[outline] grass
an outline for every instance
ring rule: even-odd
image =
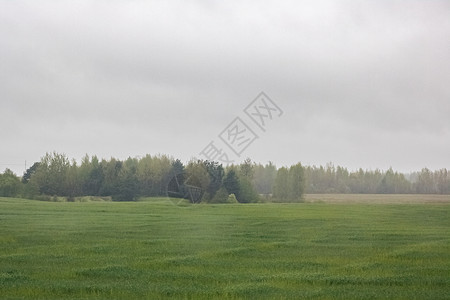
[[[378,298],[425,299],[450,299],[450,202],[438,202],[431,204],[394,204],[386,199],[389,204],[347,203],[336,204],[330,203],[223,205],[174,205],[169,199],[145,199],[146,201],[126,203],[108,202],[45,202],[6,198],[0,198],[0,298],[5,299],[99,299],[171,298],[192,299],[213,299],[218,298],[241,299],[296,299],[300,298],[323,299],[374,299]]]

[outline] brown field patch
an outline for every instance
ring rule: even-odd
[[[428,195],[418,194],[306,194],[304,198],[306,203],[361,203],[368,204],[372,203],[377,204],[450,204],[450,195],[438,195],[432,194]]]

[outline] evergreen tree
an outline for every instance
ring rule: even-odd
[[[230,169],[225,176],[223,180],[223,185],[229,194],[234,194],[238,200],[239,201],[241,193],[240,184],[240,182],[235,170],[234,169]]]

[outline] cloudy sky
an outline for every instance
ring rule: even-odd
[[[0,172],[9,167],[21,176],[25,160],[29,166],[47,152],[56,151],[78,160],[86,154],[123,159],[148,154],[168,154],[185,161],[197,156],[211,142],[236,162],[248,157],[263,164],[271,160],[279,166],[297,163],[320,165],[331,162],[353,169],[393,168],[405,172],[429,168],[450,168],[450,1],[109,1],[0,1]],[[259,137],[237,157],[218,136],[237,116]],[[263,90],[284,113],[266,122],[266,132],[262,131],[243,111]]]

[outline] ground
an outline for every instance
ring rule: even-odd
[[[391,195],[307,195],[305,204],[265,204],[189,205],[162,198],[152,198],[137,202],[77,202],[73,203],[45,202],[20,199],[0,198],[0,298],[51,299],[88,299],[165,298],[204,299],[225,298],[238,299],[285,298],[340,299],[363,298],[448,299],[450,294],[450,199],[433,196],[403,196],[399,199]]]

